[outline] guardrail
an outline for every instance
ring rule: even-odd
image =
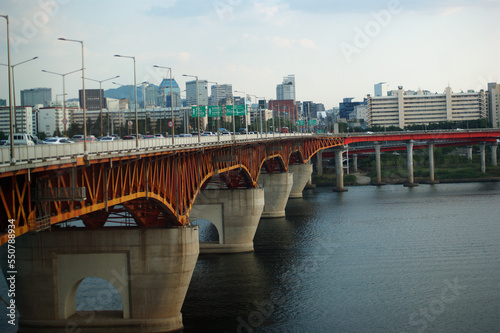
[[[263,137],[259,134],[237,135],[221,135],[219,139],[217,136],[200,136],[200,143],[197,136],[189,137],[175,137],[172,144],[172,138],[141,139],[137,148],[135,140],[125,140],[94,142],[87,142],[87,155],[100,155],[112,153],[123,153],[155,149],[177,149],[189,146],[204,146],[232,142],[258,141],[263,139],[268,140],[297,137],[311,136],[313,134],[287,133],[277,133],[275,134],[263,134]],[[69,144],[45,144],[33,146],[14,146],[14,152],[16,164],[35,163],[40,161],[61,160],[82,156],[85,154],[83,142]],[[0,148],[0,173],[2,167],[11,165],[9,146],[4,146]]]

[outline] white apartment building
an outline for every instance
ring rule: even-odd
[[[48,137],[53,136],[54,132],[58,130],[61,134],[65,134],[65,129],[68,129],[73,119],[73,113],[79,110],[79,108],[67,108],[63,109],[62,106],[57,106],[55,107],[47,107],[39,108],[38,115],[38,130],[45,133]],[[66,118],[66,125],[65,127],[64,120]]]
[[[15,112],[15,120],[13,118],[14,132],[21,133],[36,134],[33,131],[33,108],[30,106],[17,106]],[[0,129],[4,134],[9,135],[10,133],[10,106],[0,107]]]
[[[396,126],[402,128],[409,125],[420,124],[427,124],[433,122],[456,121],[462,121],[486,118],[488,114],[488,105],[487,96],[483,90],[476,92],[472,91],[457,93],[453,93],[450,87],[446,87],[444,94],[431,94],[427,92],[405,92],[402,86],[397,91],[388,96],[372,97],[367,95],[367,118],[368,126]]]

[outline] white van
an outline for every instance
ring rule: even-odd
[[[35,145],[35,143],[32,136],[28,134],[22,133],[16,133],[12,136],[14,137],[13,144],[16,145],[25,145],[30,146]],[[8,138],[8,139],[5,145],[10,145],[10,134]]]

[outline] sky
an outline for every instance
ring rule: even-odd
[[[498,20],[500,12],[500,0],[332,0],[328,1],[312,0],[145,0],[139,1],[119,0],[1,0],[0,15],[8,15],[10,24],[11,64],[14,65],[37,56],[36,60],[15,66],[15,88],[18,101],[20,90],[41,87],[52,87],[53,100],[62,92],[61,76],[44,73],[42,69],[65,74],[82,68],[81,43],[58,41],[59,37],[84,41],[85,77],[102,81],[120,74],[119,78],[101,83],[103,89],[117,88],[111,81],[133,85],[133,59],[113,57],[117,54],[136,57],[137,82],[147,81],[158,85],[169,71],[156,68],[152,65],[171,67],[173,75],[183,90],[188,79],[181,74],[195,75],[204,80],[233,85],[233,89],[268,99],[276,99],[276,85],[282,82],[284,76],[296,74],[296,100],[323,103],[327,109],[337,106],[346,96],[361,100],[368,94],[373,94],[373,84],[387,82],[391,90],[401,86],[408,90],[424,89],[440,93],[449,85],[455,92],[486,89],[487,83],[500,80],[500,68],[497,64],[500,51]],[[75,73],[66,76],[67,98],[75,98],[82,86],[81,74]],[[7,64],[6,21],[0,18],[0,63]],[[0,66],[0,98],[8,99],[7,66]],[[86,79],[86,89],[98,89],[100,84]]]

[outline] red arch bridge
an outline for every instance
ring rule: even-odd
[[[8,147],[0,147],[0,262],[5,276],[16,276],[16,305],[21,315],[20,328],[26,332],[49,332],[67,327],[68,321],[83,331],[106,331],[106,327],[120,327],[121,332],[152,332],[177,330],[182,327],[181,308],[199,252],[227,253],[252,251],[255,232],[261,218],[284,216],[287,199],[300,196],[312,173],[311,157],[321,150],[334,148],[341,153],[348,144],[371,141],[379,152],[382,142],[395,141],[405,142],[410,153],[414,142],[473,144],[489,142],[495,145],[500,137],[498,129],[477,131],[408,132],[388,134],[322,135],[301,134],[251,135],[227,137],[176,138],[175,146],[170,139],[160,138],[136,142],[124,141],[88,143],[86,152],[82,144],[15,147],[12,153]],[[75,297],[79,284],[86,276],[97,276],[110,281],[120,294],[124,310],[112,314],[106,313],[89,320],[76,312]],[[217,243],[199,244],[198,228],[189,222],[198,218],[210,220],[218,230],[219,238]],[[84,227],[76,227],[66,222],[79,220]],[[8,260],[12,253],[16,254],[14,262]],[[343,189],[343,183],[337,183],[337,189]],[[342,153],[336,159],[340,166]]]

